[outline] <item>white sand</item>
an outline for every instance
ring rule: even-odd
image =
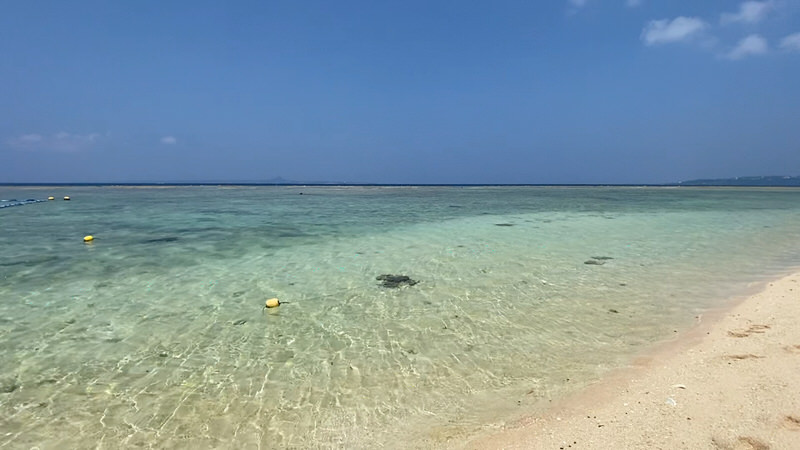
[[[709,324],[700,325],[677,343],[663,349],[631,369],[622,370],[573,397],[545,414],[526,418],[493,434],[483,435],[456,446],[477,449],[800,449],[800,280],[800,272],[768,284],[764,291],[749,298]]]

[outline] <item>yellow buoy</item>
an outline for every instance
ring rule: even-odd
[[[69,196],[65,196],[63,199],[63,200],[68,201],[70,200],[70,197]]]
[[[280,305],[280,300],[279,302],[278,298],[271,298],[267,300],[266,301],[265,307],[268,308],[274,308]]]
[[[50,201],[54,200],[54,198],[55,197],[51,196],[49,197],[48,198],[49,202]]]
[[[92,235],[88,235],[84,237],[83,241],[89,243],[87,242],[92,242],[94,239]]]

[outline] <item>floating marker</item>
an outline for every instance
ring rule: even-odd
[[[64,197],[63,198],[64,201],[69,201],[70,199],[70,197],[68,196],[66,196]]]
[[[92,242],[94,239],[92,235],[88,235],[84,237],[83,241],[86,243]]]
[[[280,301],[276,298],[271,298],[267,300],[266,301],[265,308],[274,308],[280,305]]]

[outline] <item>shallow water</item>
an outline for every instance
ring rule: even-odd
[[[479,187],[139,187],[0,188],[0,200],[71,195],[71,199],[0,209],[0,445],[12,448],[117,448],[121,446],[267,448],[367,448],[427,446],[467,435],[541,406],[628,362],[634,354],[694,324],[696,316],[759,282],[800,264],[800,189]],[[395,289],[381,287],[377,275],[406,274],[420,283]],[[285,304],[265,311],[264,300],[278,296]],[[96,238],[90,245],[81,241],[88,233]]]

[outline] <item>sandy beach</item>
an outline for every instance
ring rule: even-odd
[[[712,318],[704,317],[694,329],[645,358],[638,359],[632,367],[621,370],[553,408],[545,414],[526,418],[493,433],[473,439],[464,447],[474,449],[800,449],[800,287],[800,272],[767,284],[763,291],[746,299],[731,309]]]

